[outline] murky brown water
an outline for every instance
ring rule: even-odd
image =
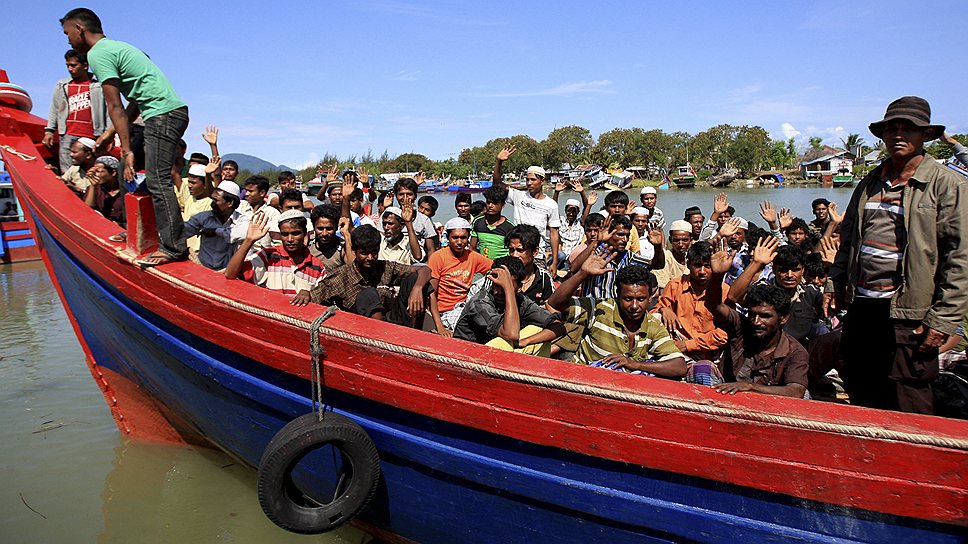
[[[241,543],[296,542],[361,543],[370,539],[366,534],[349,527],[328,535],[311,537],[294,535],[276,527],[264,515],[257,501],[254,469],[239,465],[220,451],[194,447],[152,445],[121,438],[105,402],[86,367],[83,353],[42,263],[38,262],[0,266],[0,422],[0,542],[9,543],[161,543],[230,542]]]

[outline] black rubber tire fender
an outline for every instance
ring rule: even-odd
[[[305,414],[288,423],[273,437],[263,454],[258,471],[257,489],[259,501],[266,516],[278,526],[291,532],[302,534],[315,534],[330,531],[344,524],[360,513],[373,497],[380,480],[380,461],[376,446],[363,428],[345,416],[328,411],[320,422],[316,413]],[[303,496],[292,482],[291,472],[304,456],[325,445],[330,445],[339,450],[343,458],[344,470],[348,478],[341,487],[342,491],[333,502],[321,505]]]

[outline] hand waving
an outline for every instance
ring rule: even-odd
[[[218,139],[218,135],[219,129],[213,125],[209,125],[202,134],[203,139],[209,144],[213,146],[217,144]]]
[[[714,201],[714,212],[721,214],[726,212],[729,205],[728,197],[725,192],[720,192],[717,196]]]
[[[726,243],[725,239],[719,241],[719,250],[711,256],[711,266],[713,274],[722,275],[729,271],[732,266],[733,258],[733,253]]]
[[[765,267],[767,265],[772,263],[777,254],[776,250],[779,245],[779,240],[773,236],[762,236],[757,242],[756,246],[753,250],[752,255],[753,260]]]
[[[506,161],[512,155],[516,152],[516,147],[511,144],[506,144],[503,148],[497,155],[497,161]]]

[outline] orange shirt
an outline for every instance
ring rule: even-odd
[[[693,290],[687,274],[670,280],[663,291],[656,307],[656,311],[666,308],[672,309],[679,320],[680,327],[677,331],[679,340],[683,343],[686,354],[696,360],[713,358],[721,347],[726,345],[729,336],[724,330],[716,327],[712,311],[717,304],[725,301],[729,285],[723,285],[722,301],[709,301],[712,307],[707,306],[704,293],[697,295]]]
[[[478,253],[466,249],[460,258],[456,257],[450,249],[445,247],[433,253],[429,259],[427,265],[431,271],[431,278],[438,281],[436,293],[439,311],[444,312],[452,310],[456,304],[465,300],[469,290],[474,275],[478,273],[486,273],[491,269],[492,261]]]

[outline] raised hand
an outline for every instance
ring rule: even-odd
[[[392,206],[393,202],[394,196],[392,192],[385,192],[379,206],[381,213],[381,217],[383,211],[386,208]]]
[[[729,205],[728,197],[725,192],[721,192],[717,196],[714,201],[714,213],[721,214],[726,212]]]
[[[100,176],[98,173],[98,170],[96,166],[89,168],[86,173],[85,177],[90,183],[94,185],[98,185],[102,184],[104,180]]]
[[[357,171],[357,175],[360,181],[363,182],[365,186],[371,186],[369,180],[369,174],[366,168],[361,165]]]
[[[597,242],[605,242],[609,241],[611,237],[611,233],[610,228],[612,222],[612,218],[611,214],[607,214],[600,227],[598,231],[598,237]]]
[[[342,188],[342,194],[344,199],[348,199],[352,192],[356,190],[357,186],[357,183],[352,173],[348,173],[343,179]]]
[[[564,178],[562,178],[557,181],[554,189],[556,193],[559,193],[564,191],[567,189],[568,185]]]
[[[326,179],[327,182],[336,180],[338,178],[339,170],[339,166],[338,162],[334,162],[329,168],[327,172]]]
[[[779,215],[779,225],[781,229],[785,229],[791,225],[793,221],[794,217],[791,213],[789,208],[781,208]]]
[[[598,199],[598,195],[597,191],[591,191],[588,196],[588,204],[589,208],[594,205],[597,201]]]
[[[733,253],[726,243],[725,239],[721,239],[719,243],[719,248],[711,257],[711,269],[714,274],[721,275],[729,271],[732,266],[733,258]]]
[[[585,261],[582,265],[581,270],[591,276],[599,276],[614,270],[609,264],[618,256],[617,252],[613,252],[607,249],[602,250],[596,249]]]
[[[775,229],[777,222],[777,211],[774,204],[769,201],[764,201],[759,204],[760,212],[760,216]]]
[[[753,249],[752,256],[753,261],[765,266],[772,263],[777,254],[777,248],[779,245],[779,240],[773,236],[763,236],[758,240],[755,248]]]
[[[497,155],[497,161],[506,161],[512,155],[516,152],[516,147],[511,144],[506,144],[503,148]]]
[[[627,205],[625,213],[625,215],[632,215],[634,208],[637,207],[637,203],[634,201],[630,200]]]
[[[842,223],[844,218],[844,213],[840,213],[837,204],[832,201],[828,206],[828,214],[831,221],[838,225]]]
[[[211,175],[221,170],[221,158],[218,156],[214,156],[206,166],[205,169],[206,174]]]
[[[662,247],[664,243],[664,232],[660,229],[650,229],[648,233],[647,239],[652,245],[658,247]]]
[[[402,218],[403,222],[408,224],[413,222],[416,213],[414,207],[410,204],[406,204],[401,207]]]
[[[344,240],[348,240],[351,235],[352,227],[352,219],[345,217],[340,217],[338,224],[338,229],[343,235]]]
[[[217,144],[218,136],[219,129],[213,125],[209,125],[202,134],[203,139],[209,144],[213,146]]]
[[[418,186],[424,184],[426,180],[426,177],[424,172],[422,171],[418,171],[414,177],[414,181],[416,182]]]
[[[582,193],[585,189],[583,182],[585,178],[584,176],[581,176],[571,181],[571,186],[575,192]]]
[[[740,223],[740,218],[734,217],[728,220],[720,227],[719,232],[720,237],[725,240],[727,238],[738,232]]]
[[[246,240],[252,242],[258,241],[268,234],[270,229],[268,217],[262,212],[257,212],[250,222],[249,225],[246,236]]]
[[[829,266],[833,265],[840,246],[840,242],[839,239],[836,240],[830,236],[824,236],[821,240],[819,246],[819,253],[821,256],[823,262]]]

